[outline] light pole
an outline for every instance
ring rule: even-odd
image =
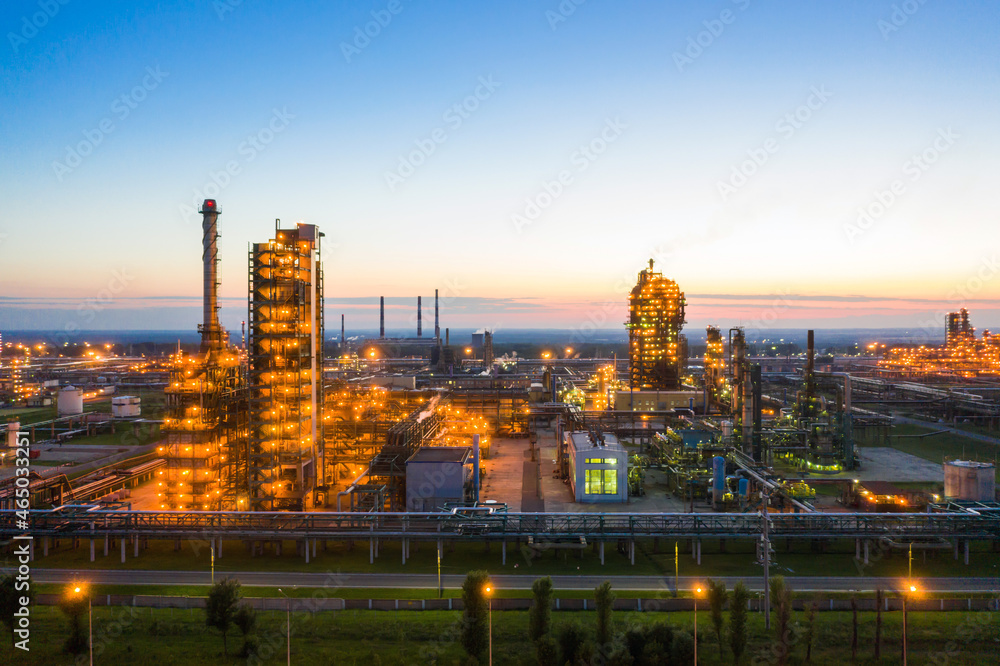
[[[697,654],[697,618],[698,620],[697,611],[697,602],[702,592],[702,588],[699,586],[695,588],[694,601],[694,631],[693,635],[694,655],[694,664],[697,666],[698,659]]]
[[[290,666],[291,662],[290,653],[291,653],[290,644],[291,637],[290,632],[290,598],[279,587],[278,592],[286,598],[286,633],[287,655],[287,664]]]
[[[907,666],[907,598],[909,594],[915,594],[917,591],[917,587],[910,582],[907,587],[903,589],[902,600],[903,619],[902,626],[902,660],[903,666]]]
[[[489,585],[485,587],[485,591],[488,601],[488,632],[489,637],[488,650],[488,662],[489,666],[492,666],[492,589]]]
[[[89,660],[90,666],[93,666],[93,649],[92,616],[92,611],[91,598],[88,593],[86,596],[88,603],[88,638]],[[83,586],[78,585],[74,588],[73,593],[76,594],[84,594]]]

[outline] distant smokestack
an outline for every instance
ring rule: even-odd
[[[422,311],[421,298],[419,295],[417,298],[417,336],[418,338],[422,337]]]
[[[384,339],[385,335],[385,327],[384,320],[385,322],[384,314],[385,310],[384,305],[384,297],[380,297],[380,333],[379,337]]]
[[[434,314],[434,334],[435,340],[440,340],[439,315],[439,304],[438,289],[435,289]]]
[[[445,346],[449,346],[450,344],[450,329],[446,327],[445,336]]]
[[[807,360],[806,373],[810,376],[814,373],[815,361],[814,334],[814,330],[807,330]]]
[[[342,346],[345,344],[345,316],[346,315],[342,314],[341,338],[340,342]]]
[[[203,305],[202,346],[203,351],[221,346],[222,339],[221,328],[218,318],[218,282],[217,221],[219,213],[216,201],[212,199],[206,199],[200,212],[203,216]]]

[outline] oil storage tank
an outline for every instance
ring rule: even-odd
[[[944,462],[945,497],[950,500],[992,502],[995,498],[995,467],[994,463],[972,461],[955,460]]]
[[[81,390],[72,386],[68,386],[58,392],[57,404],[58,416],[83,414],[83,395]]]

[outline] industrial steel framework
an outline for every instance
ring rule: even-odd
[[[301,510],[307,507],[313,491],[325,485],[325,469],[323,457],[323,386],[321,374],[323,330],[323,279],[320,261],[320,233],[315,225],[299,224],[295,228],[282,229],[276,220],[275,239],[252,245],[249,255],[249,330],[249,482],[250,508],[259,511],[280,509]]]
[[[653,260],[649,260],[649,270],[642,270],[638,276],[638,282],[629,295],[629,320],[626,325],[629,331],[630,345],[630,376],[632,388],[639,389],[673,390],[679,387],[686,360],[686,340],[679,334],[685,322],[685,299],[676,282],[663,277],[662,273],[653,271]]]
[[[204,281],[203,322],[198,327],[202,340],[198,355],[184,355],[179,348],[172,358],[168,384],[165,390],[168,413],[161,428],[166,440],[157,452],[166,459],[166,468],[157,472],[157,490],[161,509],[214,510],[246,508],[246,445],[247,427],[245,366],[238,350],[229,343],[228,336],[218,320],[218,257],[217,246],[219,209],[215,200],[208,199],[203,202],[203,265]]]

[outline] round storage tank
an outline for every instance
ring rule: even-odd
[[[991,463],[955,460],[944,463],[945,486],[944,491],[945,497],[950,500],[989,502],[995,501],[995,465]]]
[[[72,386],[68,386],[58,393],[57,404],[58,414],[61,416],[68,415],[83,414],[83,395],[82,391]]]
[[[725,420],[721,422],[721,429],[723,438],[728,438],[732,436],[733,430],[733,421]]]

